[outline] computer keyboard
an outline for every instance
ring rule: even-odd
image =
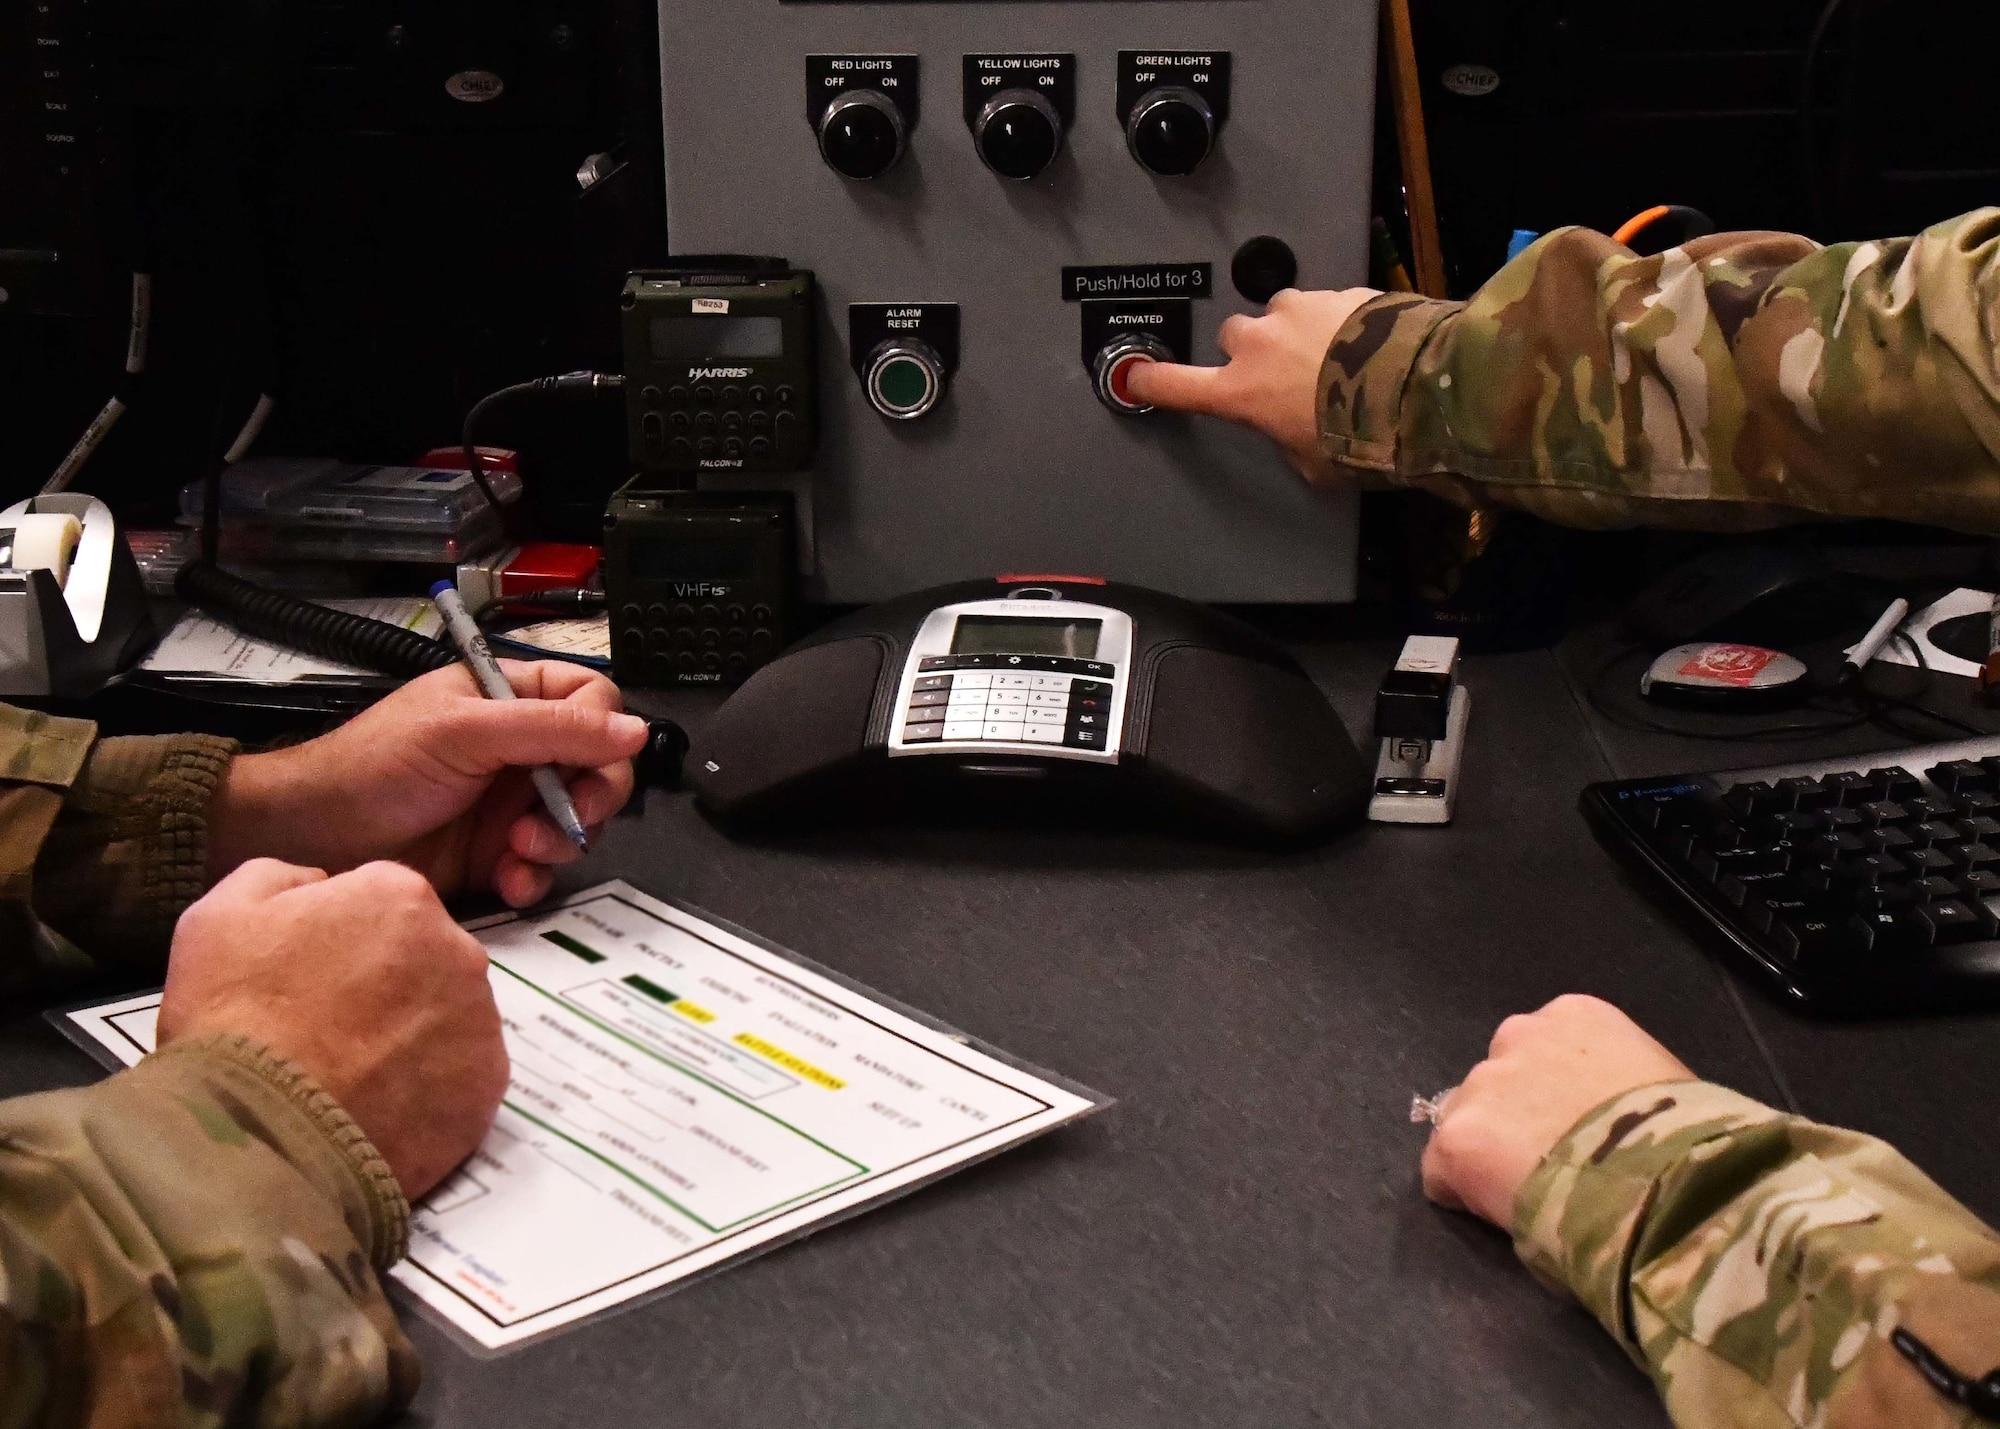
[[[1954,1009],[2000,1001],[2000,736],[1888,751],[1876,756],[1593,784],[1582,794],[1582,809],[1600,839],[1715,941],[1800,1005],[1843,1015]]]

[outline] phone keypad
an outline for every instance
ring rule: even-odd
[[[961,668],[946,672],[934,669],[926,660],[909,700],[902,735],[904,745],[940,742],[974,741],[1037,744],[1098,751],[1106,748],[1114,681],[1085,675],[1038,670],[1032,674],[1004,664],[996,668]],[[1064,664],[1087,665],[1110,675],[1114,667],[1105,663],[1064,660]],[[1060,657],[979,657],[983,659],[1053,661]]]

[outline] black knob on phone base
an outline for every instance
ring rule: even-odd
[[[860,88],[845,91],[828,103],[818,126],[818,142],[823,157],[829,166],[849,179],[868,180],[882,175],[900,159],[906,143],[907,124],[894,102],[877,90]]]
[[[997,94],[982,107],[972,126],[981,160],[999,177],[1024,181],[1039,175],[1054,160],[1063,139],[1063,122],[1054,105],[1041,93],[1028,89],[1009,89]]]
[[[1190,88],[1166,86],[1147,91],[1133,106],[1125,123],[1128,147],[1138,163],[1161,176],[1185,176],[1193,173],[1208,156],[1217,133],[1214,112],[1207,100]]]
[[[1093,384],[1096,395],[1107,408],[1122,415],[1141,415],[1155,409],[1131,395],[1128,384],[1131,372],[1139,365],[1154,362],[1175,362],[1177,357],[1166,344],[1150,334],[1142,332],[1127,332],[1116,336],[1100,350],[1093,364]]]

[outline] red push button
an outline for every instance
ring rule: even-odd
[[[1146,405],[1132,397],[1129,386],[1130,375],[1134,368],[1142,364],[1152,364],[1156,359],[1143,353],[1129,353],[1119,358],[1113,363],[1109,375],[1109,385],[1114,399],[1126,407],[1137,409]]]

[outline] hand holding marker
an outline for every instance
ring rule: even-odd
[[[451,581],[440,581],[433,586],[430,595],[453,642],[484,695],[492,700],[512,700],[518,697],[495,660],[485,640]],[[553,766],[539,765],[530,770],[533,783],[553,820],[579,852],[588,852],[587,834],[560,774]]]

